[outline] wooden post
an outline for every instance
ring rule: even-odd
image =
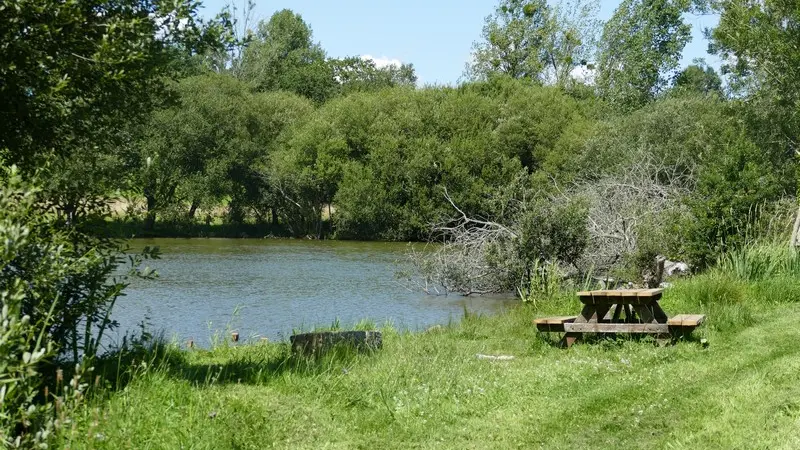
[[[239,333],[237,332],[233,332],[232,335],[232,341],[234,342],[238,342],[239,340]]]

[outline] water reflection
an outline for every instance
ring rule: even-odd
[[[167,336],[185,340],[190,338],[202,345],[208,345],[214,332],[235,329],[245,338],[258,335],[274,339],[284,339],[296,328],[308,329],[316,325],[329,325],[336,320],[347,326],[366,318],[378,324],[390,321],[398,328],[419,329],[435,324],[460,320],[465,308],[471,312],[495,313],[514,300],[507,297],[430,296],[408,290],[395,281],[396,262],[403,259],[406,244],[326,241],[201,239],[149,239],[135,241],[134,246],[156,245],[162,249],[162,259],[149,264],[161,274],[157,281],[135,281],[115,306],[114,317],[122,325],[114,339],[135,328],[147,315],[151,330],[163,330]]]

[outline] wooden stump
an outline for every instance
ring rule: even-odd
[[[314,354],[318,355],[324,353],[334,347],[339,345],[351,347],[359,351],[365,351],[376,350],[382,348],[382,334],[378,331],[342,331],[338,332],[318,332],[298,334],[290,337],[293,353]]]

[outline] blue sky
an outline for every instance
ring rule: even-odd
[[[453,84],[457,82],[469,57],[473,42],[479,39],[484,19],[496,7],[496,0],[308,0],[256,0],[255,20],[267,20],[277,10],[288,8],[300,14],[313,29],[314,37],[331,57],[367,55],[414,64],[420,84]],[[686,20],[693,26],[693,38],[684,51],[682,65],[690,64],[694,58],[701,57],[714,66],[718,66],[716,59],[706,53],[707,43],[702,36],[702,29],[717,24],[714,16],[687,16]],[[601,0],[600,19],[607,20],[621,0]],[[205,0],[204,15],[213,15],[226,4],[228,0]],[[232,0],[238,5],[244,4],[243,0]]]

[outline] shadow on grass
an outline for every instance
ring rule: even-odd
[[[647,334],[611,334],[585,333],[577,339],[573,345],[598,345],[604,348],[611,348],[620,346],[627,342],[650,343],[657,346],[672,345],[682,342],[686,342],[701,345],[701,337],[693,333],[686,335],[674,335],[659,337]],[[549,332],[542,332],[539,337],[544,346],[566,349],[565,333]]]
[[[223,347],[210,350],[197,349],[183,350],[160,339],[148,345],[107,355],[95,362],[95,373],[105,379],[105,388],[111,391],[121,390],[135,379],[151,373],[157,373],[188,381],[194,385],[203,386],[226,384],[265,384],[275,379],[289,375],[313,377],[345,373],[351,368],[370,357],[374,351],[359,351],[345,345],[336,346],[320,355],[306,355],[294,353],[288,343],[272,344],[258,344]]]

